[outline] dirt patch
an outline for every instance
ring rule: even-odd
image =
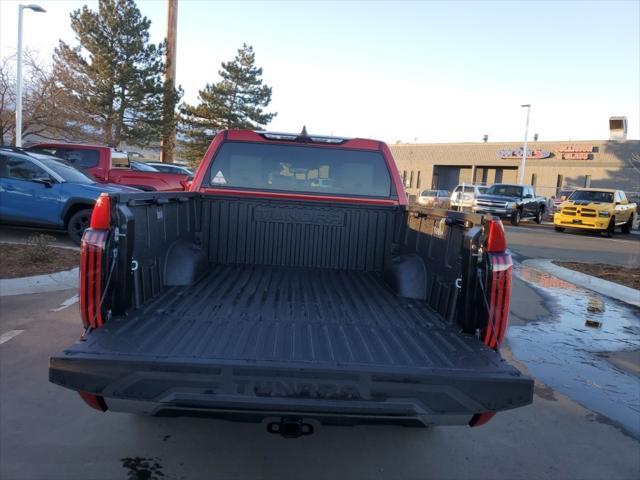
[[[33,246],[29,245],[0,244],[0,256],[2,260],[0,263],[0,279],[24,277],[52,273],[71,269],[79,266],[80,259],[80,255],[78,251],[53,247],[49,247],[48,254],[46,258],[34,261],[32,252]]]
[[[591,264],[576,262],[568,262],[554,261],[553,263],[560,266],[583,273],[626,286],[635,289],[640,290],[640,267],[626,267],[615,265],[602,264],[598,263]]]

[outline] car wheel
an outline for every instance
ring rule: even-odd
[[[615,230],[615,217],[612,217],[610,221],[608,227],[604,232],[605,236],[609,238],[611,238],[612,237]]]
[[[511,219],[511,224],[515,226],[518,226],[520,222],[521,218],[521,214],[520,210],[517,210],[512,214]]]
[[[76,212],[69,220],[67,226],[67,230],[68,234],[72,241],[78,245],[80,245],[83,233],[89,227],[92,211],[91,209],[87,209]]]
[[[565,228],[563,227],[556,226],[554,227],[555,231],[560,232],[564,232],[565,230]]]
[[[543,219],[544,212],[544,208],[541,207],[538,211],[534,220],[537,224],[541,224]]]
[[[633,226],[633,214],[632,214],[627,222],[621,227],[621,231],[623,234],[627,234],[631,233],[631,230]]]

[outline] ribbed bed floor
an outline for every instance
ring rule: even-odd
[[[88,340],[67,350],[105,354],[226,360],[296,362],[336,365],[347,364],[428,367],[477,370],[498,368],[499,358],[473,338],[459,335],[454,328],[445,324],[425,302],[395,296],[377,274],[369,273],[284,267],[234,265],[215,267],[194,286],[168,288],[158,299],[126,318],[115,318],[88,336]]]

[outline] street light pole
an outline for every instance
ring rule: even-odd
[[[22,49],[23,9],[29,9],[35,12],[47,12],[44,8],[34,4],[30,4],[28,5],[19,5],[18,20],[18,31],[17,54],[16,85],[16,107],[15,114],[16,118],[15,133],[15,147],[22,147]]]
[[[524,145],[523,149],[519,175],[519,184],[524,184],[524,179],[526,162],[527,150],[527,144],[529,123],[531,106],[530,104],[521,105],[521,107],[527,108],[526,124],[525,128]]]

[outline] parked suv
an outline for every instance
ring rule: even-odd
[[[472,208],[474,200],[480,195],[486,192],[488,186],[470,185],[458,185],[453,191],[450,201],[451,208]]]
[[[417,203],[424,206],[443,208],[447,209],[450,208],[450,197],[451,193],[446,190],[423,190],[420,194],[418,198]]]
[[[53,229],[66,230],[73,241],[79,245],[84,231],[89,225],[90,218],[95,201],[102,192],[113,193],[140,192],[140,190],[124,186],[105,184],[98,184],[89,177],[61,159],[49,155],[23,152],[15,149],[0,148],[0,223]]]

